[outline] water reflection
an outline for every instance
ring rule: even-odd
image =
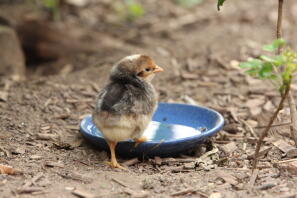
[[[147,129],[145,130],[144,135],[146,137],[150,140],[152,141],[156,141],[178,139],[192,136],[197,135],[201,133],[199,130],[195,130],[194,128],[182,125],[172,124],[167,124],[154,121],[152,121],[149,125]]]

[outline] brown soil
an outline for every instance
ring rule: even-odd
[[[15,82],[2,79],[0,91],[8,93],[8,99],[0,102],[0,163],[9,165],[22,172],[16,175],[0,175],[0,197],[79,197],[75,192],[86,193],[80,197],[169,197],[173,196],[192,197],[295,197],[297,179],[292,175],[296,169],[292,168],[293,172],[288,172],[287,163],[278,163],[289,158],[271,143],[281,138],[291,144],[288,126],[274,127],[266,141],[264,147],[267,151],[259,162],[260,169],[253,181],[250,155],[254,152],[256,137],[262,130],[259,126],[265,125],[280,98],[277,92],[268,82],[264,82],[247,77],[238,67],[237,63],[249,57],[259,56],[262,45],[271,42],[275,36],[275,28],[277,1],[246,1],[228,0],[220,12],[216,10],[215,2],[206,1],[191,9],[182,8],[168,0],[160,1],[142,1],[143,5],[146,12],[145,16],[131,24],[120,23],[110,7],[112,1],[104,1],[82,8],[75,8],[75,14],[64,14],[63,20],[53,25],[63,30],[67,29],[83,44],[91,48],[58,54],[58,61],[38,63],[28,69],[28,80],[24,82]],[[211,163],[198,164],[194,154],[171,159],[149,159],[134,163],[129,167],[129,171],[113,170],[104,163],[110,155],[93,147],[79,135],[78,125],[83,117],[92,112],[97,91],[106,83],[111,65],[120,58],[136,52],[151,55],[166,71],[154,79],[154,84],[160,94],[160,102],[189,102],[189,97],[199,104],[213,108],[221,112],[225,116],[226,126],[212,141],[219,150],[207,158]],[[296,22],[297,3],[293,0],[285,2],[284,36],[296,50],[297,38],[294,34],[297,30]],[[286,106],[278,120],[279,124],[288,121],[288,110]],[[11,14],[13,19],[18,19],[15,5],[4,9]],[[48,134],[45,141],[39,134]],[[132,160],[119,158],[121,162]],[[252,133],[248,125],[254,128]]]

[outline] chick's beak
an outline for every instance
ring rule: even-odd
[[[159,66],[157,64],[153,71],[153,73],[158,73],[164,71],[163,68],[162,68]]]

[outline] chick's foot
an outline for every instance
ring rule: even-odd
[[[116,161],[110,161],[112,162],[107,162],[107,164],[111,166],[113,168],[117,168],[127,171],[125,170],[129,170],[127,168],[122,166]]]
[[[117,142],[109,141],[107,141],[108,144],[110,148],[111,156],[111,162],[108,162],[109,165],[113,168],[119,168],[123,170],[127,170],[128,169],[120,165],[117,161],[115,153],[115,149]]]
[[[146,142],[148,139],[144,136],[141,137],[137,139],[134,139],[135,143],[134,147],[135,146],[136,147],[141,143]]]

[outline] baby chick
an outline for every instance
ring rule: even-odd
[[[102,133],[109,146],[111,154],[111,167],[125,169],[116,161],[115,150],[116,144],[121,141],[132,139],[138,144],[146,141],[146,137],[142,136],[144,131],[148,125],[156,108],[157,102],[157,95],[153,85],[149,82],[152,80],[156,73],[164,71],[163,69],[154,63],[154,61],[149,56],[137,54],[125,57],[113,66],[110,76],[110,81],[104,89],[99,94],[93,114],[93,122]]]

